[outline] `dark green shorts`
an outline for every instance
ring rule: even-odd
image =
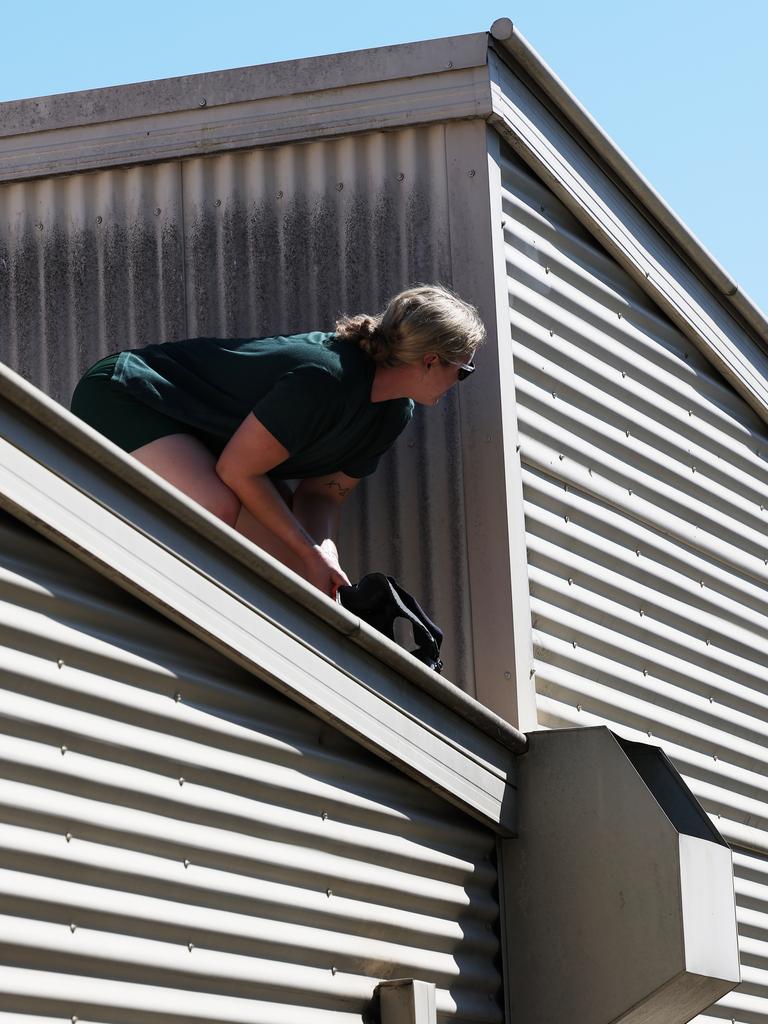
[[[153,409],[132,397],[128,392],[113,383],[112,377],[119,353],[102,358],[88,370],[75,388],[71,403],[71,411],[126,452],[132,452],[146,444],[165,436],[182,433],[198,437],[214,454],[218,454],[221,445],[182,422]]]

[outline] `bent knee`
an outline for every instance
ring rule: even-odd
[[[222,520],[228,525],[234,527],[237,521],[241,508],[241,502],[235,493],[222,482],[220,487],[216,489],[216,493],[210,496],[210,500],[205,502],[205,506],[213,515]]]

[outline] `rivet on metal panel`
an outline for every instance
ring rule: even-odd
[[[645,610],[641,608],[640,610],[639,608],[639,614],[642,618],[644,616],[645,612]]]
[[[159,207],[154,209],[154,215],[156,216],[160,216],[161,212],[161,207],[160,209]]]
[[[642,671],[644,676],[648,677],[648,669],[644,667]]]
[[[621,319],[622,317],[622,315],[620,311],[618,314],[618,318]]]
[[[572,642],[572,646],[575,650],[577,647],[577,641],[573,640]]]
[[[521,449],[521,445],[519,444],[517,444],[515,449],[517,453],[519,453]]]
[[[545,273],[548,274],[550,273],[550,268],[549,266],[545,266]]]
[[[68,843],[72,840],[72,833],[70,832],[65,833],[65,838]]]
[[[337,972],[337,968],[336,966],[332,966],[331,969],[331,974],[335,976]]]
[[[714,702],[714,698],[713,696],[709,696],[709,701],[712,705]]]
[[[64,664],[64,663],[63,659],[59,658],[57,661],[57,666],[59,669],[63,668]]]
[[[573,579],[569,577],[568,580],[568,584],[569,586],[573,584]]]
[[[700,583],[700,587],[703,588],[704,588],[705,584],[704,580],[701,580]]]
[[[214,204],[216,208],[217,207],[221,207],[222,203],[220,199],[216,199]]]
[[[640,549],[635,549],[635,553],[637,557],[640,557],[641,551],[640,553]]]
[[[621,376],[623,377],[621,378],[626,378],[627,374],[626,375],[626,371],[622,371]]]
[[[633,493],[632,489],[630,487],[628,490],[628,494],[631,496]]]
[[[202,108],[207,106],[207,98],[203,98],[199,101],[198,105],[201,109]]]
[[[713,753],[713,760],[716,761],[718,760],[718,756],[717,753]]]
[[[340,192],[341,191],[342,191],[344,186],[342,182],[338,182],[336,186],[336,190]]]
[[[529,678],[531,678],[536,674],[536,670],[533,666],[529,671]]]
[[[650,276],[650,274],[647,270],[645,273],[646,278],[649,278]]]
[[[552,391],[552,396],[553,398],[557,398],[557,394],[556,391]]]
[[[190,860],[185,858],[183,862],[183,864],[186,870],[189,866],[190,866],[191,862]]]
[[[708,647],[711,643],[711,642],[710,638],[705,638],[705,643]]]
[[[630,431],[631,430],[627,429],[625,431],[627,437],[630,437]]]
[[[180,786],[183,786],[185,782],[185,781],[184,777],[179,777],[178,782]]]
[[[647,735],[650,739],[652,736],[651,730],[647,730]]]
[[[405,174],[401,172],[397,174],[397,180],[401,182],[405,180]]]
[[[564,455],[565,454],[561,453],[557,456],[560,461],[564,460]]]
[[[68,749],[67,745],[62,745],[60,749],[61,750],[61,754],[64,755],[67,753]]]
[[[96,218],[96,224],[100,226],[103,222],[103,218],[100,214]]]
[[[566,514],[564,517],[565,524],[569,522],[569,516]]]
[[[180,691],[176,691],[174,695],[174,699],[177,703],[181,701],[182,699],[182,695]]]
[[[326,895],[329,899],[333,894],[332,889],[328,888],[326,891]]]
[[[692,466],[692,472],[695,473],[696,471],[696,467],[694,466]]]
[[[281,200],[284,196],[284,192],[280,189],[276,194],[276,198]]]
[[[194,944],[191,942],[190,941],[187,945],[187,947],[190,953],[192,952],[194,948]]]
[[[579,704],[576,705],[576,710],[579,712],[583,711],[582,710],[582,706]]]
[[[468,176],[471,178],[475,176],[477,174],[476,173],[475,169],[470,169],[468,172]]]
[[[512,678],[512,674],[509,670],[504,672],[504,677],[508,680]]]
[[[72,934],[76,933],[75,932],[77,927],[75,923],[71,923],[69,927]]]
[[[554,335],[554,330],[552,329],[550,329],[549,333],[552,338]]]
[[[323,811],[321,816],[323,821],[328,820],[328,813],[327,811]]]

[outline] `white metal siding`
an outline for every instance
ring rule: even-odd
[[[64,405],[83,370],[100,356],[118,349],[193,336],[252,337],[332,327],[339,312],[377,311],[397,291],[419,281],[451,281],[445,125],[438,125],[346,137],[0,185],[0,359]],[[371,570],[395,574],[443,629],[445,676],[475,694],[458,400],[452,392],[434,409],[417,408],[413,421],[375,475],[358,488],[345,509],[341,545],[344,568],[354,579]]]
[[[3,1019],[96,1019],[102,1022],[200,1020],[278,1024],[359,1022],[378,979],[405,976],[436,982],[441,1020],[500,1021],[493,835],[151,612],[6,515],[0,525],[0,1002]]]
[[[768,697],[768,432],[762,421],[588,235],[550,192],[509,154],[503,169],[505,232],[525,504],[539,724],[549,728],[605,723],[627,737],[657,741],[670,755],[727,840],[754,852],[736,855],[738,869],[768,851]],[[746,984],[724,1006],[741,1007],[725,1016],[750,1024],[768,1020],[768,916],[741,919]],[[768,901],[768,875],[759,873],[751,888]]]

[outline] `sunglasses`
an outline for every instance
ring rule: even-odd
[[[441,359],[445,364],[458,367],[458,373],[457,377],[458,381],[461,381],[472,374],[476,368],[473,361],[467,364]]]

